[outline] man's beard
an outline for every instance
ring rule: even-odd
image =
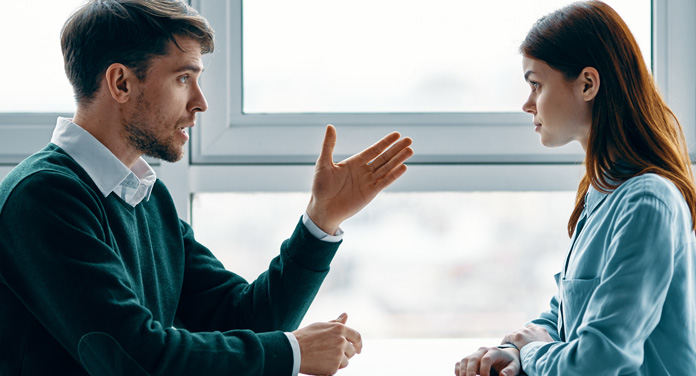
[[[138,107],[134,115],[123,123],[125,134],[131,146],[145,155],[169,162],[175,162],[180,160],[183,156],[183,149],[177,148],[174,144],[173,137],[168,140],[159,139],[156,133],[143,120],[140,114],[151,111],[149,103],[141,95]]]

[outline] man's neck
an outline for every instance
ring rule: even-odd
[[[129,168],[132,168],[142,154],[130,147],[124,137],[122,130],[122,124],[118,114],[114,114],[108,109],[101,110],[92,106],[89,108],[78,106],[72,121],[88,132],[106,147],[120,160]]]

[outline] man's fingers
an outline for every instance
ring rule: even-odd
[[[400,177],[407,171],[407,166],[403,164],[398,166],[393,170],[388,173],[388,175],[380,179],[377,179],[374,186],[378,192],[386,188],[390,185]]]
[[[348,366],[349,362],[349,358],[344,355],[342,358],[341,362],[339,366],[339,369],[342,369]]]
[[[347,320],[347,314],[345,313],[341,313],[337,319],[331,321],[335,322],[339,322],[343,324],[346,324]]]
[[[355,348],[354,344],[348,341],[347,341],[345,346],[344,349],[344,355],[350,359],[351,358],[357,354],[356,348]]]
[[[302,355],[302,361],[300,365],[300,372],[304,374],[320,375],[329,374],[335,374],[338,369],[348,366],[348,360],[361,351],[362,345],[360,334],[356,331],[346,326],[347,314],[343,313],[337,318],[327,322],[315,323],[303,328],[297,329],[293,333],[298,341]]]
[[[394,182],[406,172],[407,168],[403,163],[413,155],[413,150],[408,146],[412,143],[411,139],[407,138],[401,140],[386,152],[379,156],[373,163],[375,169],[373,173],[373,177],[375,182],[375,187],[380,190],[385,188]]]
[[[376,169],[380,168],[386,165],[395,160],[396,157],[400,156],[407,155],[407,157],[403,159],[398,163],[402,162],[413,154],[413,150],[408,147],[412,144],[412,139],[407,137],[400,140],[393,145],[386,151],[381,154],[374,159],[370,164],[372,166]]]
[[[400,134],[398,132],[394,132],[389,134],[373,145],[356,155],[360,160],[363,163],[367,164],[385,151],[388,147],[394,143],[400,138]]]
[[[330,124],[327,126],[323,142],[323,144],[318,160],[318,164],[333,164],[333,153],[336,143],[337,136],[335,127]]]
[[[362,350],[362,341],[361,336],[359,332],[345,325],[347,322],[348,315],[346,313],[342,313],[338,318],[331,321],[343,324],[343,337],[347,340],[344,349],[344,353],[348,358],[352,358],[356,353],[360,353]]]
[[[361,353],[363,345],[362,342],[361,336],[359,332],[351,328],[347,327],[345,327],[345,337],[347,341],[351,343],[356,353]]]
[[[407,147],[398,151],[398,154],[388,157],[391,158],[385,161],[380,164],[375,163],[374,175],[377,180],[388,174],[393,170],[401,165],[408,159],[413,155],[413,150]]]

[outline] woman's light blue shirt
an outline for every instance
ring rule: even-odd
[[[557,275],[558,293],[551,301],[551,309],[532,322],[544,326],[556,342],[533,342],[520,349],[523,368],[528,375],[696,375],[696,243],[689,209],[679,190],[668,179],[652,174],[644,174],[628,180],[610,194],[605,194],[590,187],[585,205],[571,242],[571,247],[562,272]]]

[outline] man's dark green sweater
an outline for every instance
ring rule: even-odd
[[[0,374],[9,375],[290,375],[293,362],[291,347],[283,331],[296,330],[327,272],[339,244],[319,241],[300,223],[290,238],[282,244],[279,256],[272,260],[268,270],[251,284],[224,268],[211,252],[195,240],[191,226],[179,220],[169,192],[161,181],[156,181],[150,199],[132,207],[113,194],[104,197],[83,169],[56,145],[50,145],[21,163],[0,184]]]

